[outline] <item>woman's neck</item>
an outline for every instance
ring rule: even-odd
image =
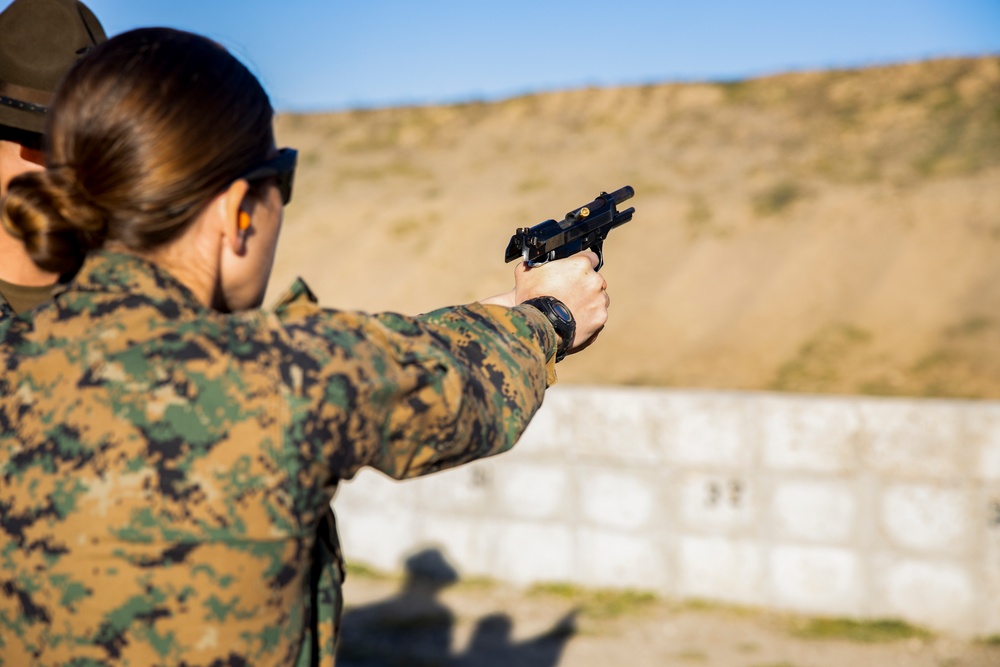
[[[199,226],[196,221],[181,237],[161,247],[148,251],[137,251],[129,249],[116,242],[108,242],[105,247],[111,251],[131,254],[147,260],[162,268],[187,287],[204,306],[217,309],[217,296],[219,277],[219,240],[213,241],[210,235],[198,234]]]
[[[14,237],[0,224],[0,256],[3,260],[0,264],[0,279],[13,284],[28,287],[37,287],[55,284],[59,276],[39,268],[31,259],[21,241]]]

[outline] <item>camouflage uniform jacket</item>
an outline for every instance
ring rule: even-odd
[[[510,449],[542,401],[557,341],[549,323],[534,308],[473,305],[443,309],[415,318],[392,314],[371,315],[322,309],[300,281],[274,310],[224,314],[204,308],[182,284],[154,265],[127,255],[100,252],[88,259],[77,278],[36,311],[0,321],[0,663],[6,667],[46,665],[189,665],[332,665],[341,602],[339,557],[329,504],[338,483],[370,465],[397,479],[429,473]]]
[[[6,319],[15,315],[13,309],[4,297],[0,294],[0,322],[2,322]]]

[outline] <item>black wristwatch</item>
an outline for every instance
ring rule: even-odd
[[[523,304],[531,305],[544,314],[554,328],[561,340],[556,353],[555,361],[559,362],[564,358],[572,345],[576,330],[576,322],[571,312],[563,302],[551,296],[543,296],[525,300]]]

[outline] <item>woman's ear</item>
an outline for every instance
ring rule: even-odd
[[[244,254],[248,237],[253,234],[252,223],[252,217],[254,204],[253,199],[249,195],[250,186],[244,179],[238,179],[229,185],[227,189],[216,199],[222,224],[220,230],[225,242],[235,254],[240,255]]]

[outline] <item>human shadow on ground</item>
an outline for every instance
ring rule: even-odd
[[[338,667],[496,667],[511,665],[527,667],[556,667],[567,642],[575,633],[575,611],[571,611],[556,622],[550,630],[536,637],[518,642],[512,640],[513,622],[507,614],[493,613],[478,620],[466,649],[458,654],[452,651],[455,618],[453,612],[437,598],[441,592],[458,581],[458,574],[437,549],[428,549],[411,556],[406,562],[406,577],[400,591],[386,600],[347,610],[342,619],[337,658]]]

